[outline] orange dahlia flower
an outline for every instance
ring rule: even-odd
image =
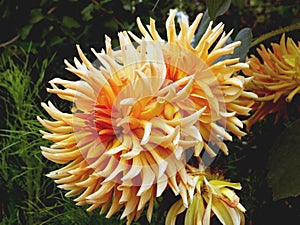
[[[194,186],[186,191],[190,195],[189,202],[185,202],[181,199],[174,203],[171,207],[166,218],[166,225],[175,225],[176,221],[178,215],[185,212],[184,219],[184,224],[189,225],[193,224],[198,225],[202,224],[205,225],[209,225],[212,217],[216,216],[222,224],[242,225],[245,224],[244,212],[246,211],[239,201],[239,198],[232,189],[241,190],[241,185],[238,183],[233,183],[224,180],[222,176],[213,175],[206,171],[200,170],[196,168],[189,166],[189,175],[194,179]]]
[[[242,124],[236,115],[247,115],[254,95],[243,90],[248,80],[233,73],[249,66],[235,58],[216,62],[219,57],[232,53],[238,42],[223,46],[230,35],[223,32],[223,23],[214,28],[210,25],[195,49],[189,44],[199,23],[201,16],[200,14],[190,27],[185,19],[180,23],[181,33],[176,34],[174,20],[176,11],[171,10],[167,23],[168,42],[164,42],[156,32],[154,21],[150,20],[149,35],[138,18],[138,25],[144,37],[140,39],[129,32],[119,32],[120,49],[112,49],[110,38],[106,37],[106,49],[99,52],[92,50],[98,61],[98,65],[91,63],[77,45],[81,62],[75,57],[75,67],[66,61],[67,69],[79,77],[81,81],[72,81],[56,78],[49,82],[51,86],[48,91],[73,104],[71,112],[62,112],[50,102],[41,105],[55,121],[37,118],[50,132],[41,131],[44,138],[55,142],[49,147],[42,147],[42,154],[51,161],[67,165],[61,169],[51,172],[48,176],[54,179],[61,189],[69,190],[67,196],[79,195],[75,200],[78,205],[90,205],[88,211],[98,208],[109,217],[123,208],[122,218],[126,217],[128,224],[139,218],[144,208],[148,207],[147,216],[150,222],[155,198],[161,195],[166,188],[170,188],[176,195],[181,195],[183,200],[187,202],[186,190],[194,186],[194,180],[187,174],[186,165],[192,155],[199,158],[203,148],[212,157],[216,155],[218,147],[227,155],[228,151],[223,140],[232,140],[227,130],[240,137],[246,134],[240,130]],[[130,35],[137,43],[132,42]]]
[[[257,102],[253,108],[257,111],[247,120],[247,129],[250,129],[252,125],[261,120],[271,113],[276,113],[275,123],[282,116],[287,119],[286,105],[292,101],[295,95],[300,92],[300,41],[297,46],[294,41],[290,38],[285,39],[285,35],[282,36],[279,44],[275,43],[271,43],[272,49],[267,49],[261,44],[257,51],[261,59],[260,61],[255,55],[250,55],[250,68],[242,70],[245,74],[251,76],[252,78],[248,84],[247,89],[252,91],[258,95]]]

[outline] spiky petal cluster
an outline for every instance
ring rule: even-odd
[[[209,225],[212,217],[216,216],[222,224],[242,225],[245,224],[244,212],[247,210],[239,203],[239,198],[232,189],[240,190],[242,186],[238,183],[232,183],[223,179],[223,177],[218,177],[202,170],[189,166],[189,175],[194,179],[194,186],[186,191],[191,197],[188,202],[185,202],[181,199],[174,203],[168,212],[165,224],[168,225],[175,225],[176,221],[178,215],[185,212],[184,221],[185,225],[195,224],[196,225]]]
[[[255,55],[251,55],[250,60],[250,69],[244,69],[243,72],[253,78],[248,84],[246,88],[254,92],[259,96],[254,107],[253,108],[257,111],[247,120],[247,129],[250,129],[252,125],[261,120],[271,113],[277,113],[275,121],[276,123],[282,115],[286,119],[287,117],[286,104],[291,102],[296,94],[300,93],[300,41],[297,46],[294,41],[290,38],[285,39],[285,35],[282,36],[279,44],[275,43],[271,43],[272,49],[266,49],[264,45],[260,45],[257,51],[261,59],[260,61]]]
[[[119,33],[120,50],[112,50],[110,39],[106,36],[106,49],[99,53],[92,49],[101,66],[94,66],[85,56],[77,45],[81,62],[75,57],[75,67],[66,61],[67,69],[79,77],[81,81],[72,81],[56,78],[49,82],[51,86],[48,91],[73,104],[72,113],[61,112],[50,102],[41,105],[55,121],[37,118],[50,132],[41,131],[44,138],[55,142],[49,147],[42,147],[42,152],[45,157],[54,162],[67,165],[61,169],[51,172],[48,176],[56,180],[59,187],[69,191],[66,196],[80,195],[75,199],[78,205],[90,205],[88,211],[98,208],[109,217],[123,208],[122,218],[127,218],[128,224],[139,217],[148,204],[147,217],[150,222],[155,198],[161,195],[166,188],[170,188],[176,196],[180,194],[184,202],[189,201],[185,191],[194,186],[194,180],[187,174],[186,163],[193,154],[198,158],[203,148],[212,156],[216,156],[216,150],[212,150],[209,146],[218,146],[226,155],[229,151],[222,140],[231,140],[231,136],[226,129],[240,137],[245,134],[239,129],[243,125],[236,115],[248,115],[253,95],[243,90],[247,80],[240,76],[235,76],[234,73],[248,65],[242,63],[238,63],[238,59],[228,59],[215,62],[219,57],[232,53],[239,42],[223,46],[231,33],[225,35],[222,23],[212,29],[210,25],[196,48],[191,47],[190,43],[201,17],[201,14],[190,27],[185,19],[180,24],[182,33],[176,34],[174,20],[176,11],[171,10],[167,23],[168,43],[163,42],[156,31],[154,21],[150,20],[149,35],[138,19],[138,25],[145,37],[141,39],[131,34],[138,44],[133,44],[127,32]]]
[[[208,106],[199,119],[200,125],[200,133],[204,140],[203,147],[210,156],[214,157],[217,153],[209,147],[214,145],[219,149],[221,149],[227,156],[228,150],[223,140],[232,140],[232,136],[228,132],[228,131],[240,138],[247,133],[240,131],[244,124],[236,117],[240,115],[248,116],[253,104],[253,99],[257,97],[254,93],[245,91],[244,88],[250,79],[235,74],[242,69],[248,68],[247,64],[239,62],[239,58],[228,59],[222,60],[221,57],[233,53],[235,48],[242,42],[238,41],[225,45],[232,32],[231,30],[227,35],[224,31],[224,24],[220,23],[213,28],[212,27],[213,22],[210,22],[208,28],[195,47],[191,45],[194,34],[201,20],[203,14],[199,14],[191,25],[188,24],[188,18],[182,14],[180,23],[180,31],[177,35],[175,23],[176,10],[170,10],[170,14],[166,22],[167,40],[166,44],[156,30],[155,20],[150,19],[150,24],[145,28],[138,17],[137,22],[138,26],[145,40],[152,40],[160,42],[162,46],[167,68],[167,78],[175,82],[188,74],[195,74],[196,79],[194,79],[191,91],[190,98],[197,108]],[[202,61],[206,68],[200,69],[194,66],[194,61]],[[189,53],[186,55],[181,55],[172,50],[177,48]],[[130,32],[129,33],[136,42],[140,43],[143,40]],[[195,155],[199,155],[201,147],[196,148]]]

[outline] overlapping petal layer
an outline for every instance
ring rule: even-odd
[[[259,96],[256,103],[253,108],[257,111],[247,120],[247,129],[250,129],[252,125],[261,120],[271,113],[276,113],[275,123],[282,116],[287,120],[287,115],[286,104],[290,103],[293,100],[294,96],[300,92],[300,42],[298,42],[298,46],[290,37],[286,41],[285,35],[283,35],[279,44],[275,43],[271,43],[272,49],[266,49],[264,45],[260,45],[257,51],[261,59],[258,59],[255,55],[251,55],[250,60],[250,68],[242,71],[247,75],[253,77],[246,88],[254,92]]]

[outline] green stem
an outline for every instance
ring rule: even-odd
[[[300,23],[295,23],[297,24],[292,24],[292,25],[277,29],[261,36],[252,41],[250,48],[251,48],[268,39],[274,36],[276,36],[283,33],[292,31],[300,29]]]

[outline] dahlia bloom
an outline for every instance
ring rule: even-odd
[[[217,153],[216,147],[229,154],[224,141],[233,139],[228,131],[241,138],[245,133],[240,130],[242,123],[236,116],[241,115],[248,115],[254,94],[243,90],[249,79],[234,74],[239,70],[248,67],[246,63],[239,63],[239,59],[229,59],[217,61],[219,57],[232,53],[239,42],[223,46],[231,33],[226,35],[223,31],[224,24],[220,24],[213,28],[211,23],[197,46],[194,48],[189,44],[200,21],[201,13],[190,27],[185,17],[180,23],[181,31],[177,36],[174,22],[176,11],[172,9],[166,23],[168,42],[163,41],[155,29],[154,20],[150,20],[149,33],[142,25],[138,18],[137,23],[144,37],[139,38],[130,32],[119,32],[120,49],[113,49],[109,37],[105,40],[106,49],[99,52],[92,50],[98,61],[98,66],[90,62],[78,46],[77,47],[81,62],[75,57],[75,66],[66,61],[67,69],[82,80],[72,81],[56,78],[49,82],[51,86],[48,91],[73,104],[70,112],[62,112],[50,102],[41,105],[55,121],[37,118],[49,132],[41,131],[44,138],[55,142],[49,147],[42,147],[42,154],[51,161],[67,165],[47,175],[55,180],[59,188],[70,191],[65,196],[78,196],[75,200],[78,205],[90,205],[88,211],[101,207],[101,213],[106,213],[107,219],[123,208],[122,218],[127,218],[127,224],[139,218],[144,209],[147,208],[147,219],[151,220],[155,198],[160,196],[168,187],[177,195],[181,195],[184,202],[188,201],[186,191],[194,186],[194,179],[187,174],[186,165],[192,155],[199,159],[203,149],[213,158]]]
[[[282,116],[287,119],[286,105],[292,101],[295,95],[300,92],[300,41],[297,46],[291,38],[286,39],[284,34],[282,36],[279,44],[275,43],[271,43],[272,49],[266,49],[264,45],[260,45],[260,50],[258,47],[257,51],[261,59],[260,61],[255,55],[250,55],[250,68],[242,70],[245,74],[252,77],[246,88],[252,91],[258,95],[257,102],[253,108],[257,111],[247,120],[247,129],[250,129],[252,125],[261,120],[271,113],[276,113],[275,123]]]
[[[241,190],[241,185],[238,183],[233,183],[224,180],[222,176],[213,175],[208,172],[189,166],[189,175],[194,179],[194,186],[186,191],[192,197],[189,199],[188,208],[182,198],[174,203],[171,207],[167,215],[166,221],[165,225],[175,225],[176,221],[178,215],[185,212],[184,219],[184,225],[197,224],[209,225],[212,217],[216,216],[222,224],[242,225],[245,224],[244,212],[247,210],[239,203],[239,198],[232,189]]]

